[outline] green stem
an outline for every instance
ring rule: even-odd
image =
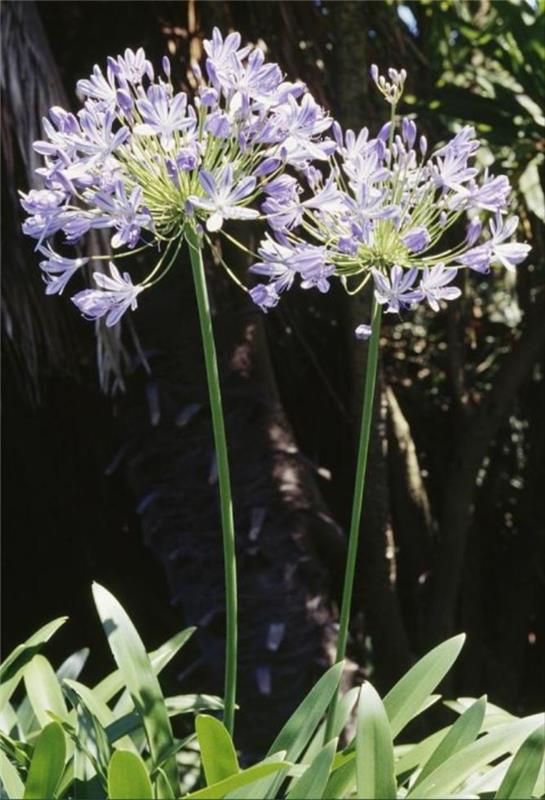
[[[372,332],[369,342],[363,400],[363,407],[359,440],[353,503],[352,510],[341,608],[336,658],[336,663],[345,659],[351,608],[359,541],[366,472],[375,389],[378,360],[382,306],[373,297],[372,318]],[[338,691],[330,706],[326,730],[326,743],[330,738],[338,697]]]
[[[217,462],[223,539],[224,564],[226,603],[226,644],[224,698],[224,724],[232,737],[234,726],[237,668],[237,584],[235,538],[227,447],[217,360],[209,301],[199,236],[193,227],[188,226],[185,235],[189,248],[199,316],[201,334],[204,354]]]

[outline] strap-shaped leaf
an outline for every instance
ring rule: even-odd
[[[29,700],[35,715],[41,727],[48,724],[51,719],[48,712],[52,712],[63,720],[68,714],[58,679],[49,661],[43,655],[37,655],[25,666],[23,677]]]
[[[64,733],[60,724],[56,722],[52,722],[44,727],[37,739],[27,777],[23,796],[24,800],[42,800],[46,798],[54,798],[64,770],[66,754],[66,743]]]
[[[519,799],[523,800],[533,796],[535,786],[541,771],[544,769],[545,741],[545,728],[542,724],[529,734],[516,753],[502,782],[495,796],[504,800]]]
[[[151,782],[146,769],[145,763],[139,755],[133,752],[119,749],[115,751],[112,756],[108,768],[108,800],[153,800],[153,791]]]
[[[361,689],[357,715],[356,742],[356,776],[357,796],[366,800],[378,798],[385,800],[396,797],[396,784],[394,770],[394,755],[392,737],[388,717],[380,697],[372,685],[367,681]]]
[[[410,792],[407,797],[414,797],[420,800],[427,798],[441,798],[452,793],[456,788],[460,786],[477,770],[489,764],[505,754],[514,752],[529,734],[539,724],[543,725],[543,715],[533,715],[533,716],[495,727],[486,735],[454,754],[424,779],[415,790]]]
[[[283,749],[287,752],[287,760],[296,761],[309,742],[315,730],[328,707],[332,698],[337,690],[343,669],[343,662],[339,662],[328,670],[318,681],[286,723],[274,741],[269,750],[269,755]]]
[[[393,740],[408,723],[412,719],[425,707],[429,697],[451,668],[458,656],[465,640],[465,635],[461,634],[442,643],[429,652],[410,669],[387,694],[383,701],[389,719]]]
[[[145,729],[150,751],[154,764],[161,762],[165,753],[173,747],[174,743],[172,730],[159,683],[141,639],[129,617],[115,597],[103,587],[95,583],[92,588],[97,609],[107,636],[109,645],[137,711],[140,715]],[[170,758],[164,766],[164,771],[167,776],[171,791],[176,792],[178,788],[178,774],[175,758]],[[164,795],[170,793],[161,778],[157,781],[159,794]]]
[[[240,772],[212,785],[185,796],[184,800],[219,800],[225,797],[230,793],[234,793],[240,788],[254,783],[259,780],[279,771],[284,771],[290,768],[292,764],[285,762],[269,763],[261,763]],[[257,799],[257,795],[252,794],[251,797]]]
[[[157,675],[164,669],[171,660],[190,638],[197,628],[192,627],[183,630],[168,640],[156,650],[149,653],[148,655],[155,673]],[[103,679],[94,687],[93,691],[103,702],[107,702],[119,692],[125,685],[123,677],[120,670],[115,670]]]
[[[456,721],[431,755],[424,765],[414,785],[413,789],[438,767],[458,751],[475,741],[481,731],[486,709],[487,697],[483,696],[467,709]]]
[[[287,800],[321,800],[324,796],[336,750],[338,740],[335,738],[330,741],[314,758],[302,776],[295,781],[287,796]]]
[[[231,738],[223,723],[211,716],[202,714],[197,716],[195,726],[201,753],[201,759],[207,785],[217,783],[239,772],[239,767],[236,752]]]
[[[10,800],[16,800],[23,796],[24,786],[22,781],[16,768],[0,749],[0,780],[4,791]]]
[[[69,617],[60,617],[45,625],[37,631],[22,644],[17,646],[7,657],[0,667],[0,711],[3,707],[4,703],[8,701],[16,688],[22,676],[24,668],[33,657],[38,653],[41,648],[66,621]]]

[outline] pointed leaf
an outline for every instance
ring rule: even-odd
[[[11,800],[16,800],[23,796],[24,786],[22,781],[16,768],[0,749],[0,778],[2,786],[7,796]]]
[[[167,641],[156,650],[148,654],[154,673],[158,675],[190,638],[196,629],[192,627],[183,630]],[[120,670],[115,670],[94,687],[93,691],[102,701],[107,702],[119,692],[125,685],[123,677]]]
[[[48,712],[52,712],[57,716],[63,719],[67,717],[67,710],[57,677],[49,661],[43,655],[36,655],[25,667],[23,677],[29,701],[41,727],[47,725],[51,719]]]
[[[366,681],[361,689],[357,718],[356,747],[356,775],[357,797],[366,799],[382,798],[387,799],[396,797],[396,784],[394,770],[394,755],[391,730],[384,706],[377,692],[370,683]]]
[[[441,798],[452,793],[470,777],[474,772],[499,758],[503,755],[514,752],[526,737],[544,718],[540,715],[534,715],[524,719],[494,727],[491,732],[454,754],[423,780],[407,797],[414,797],[420,800],[424,798]]]
[[[483,696],[465,711],[455,722],[424,765],[414,785],[416,786],[438,767],[454,754],[476,740],[481,730],[485,715],[487,697]]]
[[[218,800],[227,796],[227,794],[235,792],[239,788],[255,782],[276,772],[288,770],[292,765],[286,761],[281,763],[260,763],[227,778],[217,783],[197,791],[185,796],[184,800]],[[253,799],[255,794],[251,794]]]
[[[172,730],[159,683],[141,639],[129,617],[115,597],[103,587],[95,583],[93,589],[95,603],[105,631],[112,652],[144,726],[154,765],[163,759],[163,754],[172,748],[174,743]],[[164,767],[172,791],[178,791],[178,773],[175,759],[171,758]],[[158,784],[162,786],[163,781],[159,779]],[[163,786],[160,793],[166,793]]]
[[[311,690],[284,726],[269,749],[269,754],[282,750],[286,750],[288,760],[296,762],[301,753],[307,745],[322,717],[326,711],[339,685],[343,667],[343,662],[339,662],[328,670],[319,680]]]
[[[43,626],[22,644],[18,646],[9,654],[0,667],[0,711],[3,707],[4,703],[8,701],[16,688],[22,676],[24,668],[33,657],[38,653],[41,648],[66,621],[69,617],[61,617]]]
[[[336,738],[329,741],[327,745],[319,752],[307,768],[303,775],[295,781],[287,796],[287,800],[320,800],[324,795],[336,750],[338,740]]]
[[[256,800],[267,797],[267,793],[270,791],[271,781],[270,777],[265,776],[239,787],[224,796],[230,800]],[[280,751],[272,755],[268,756],[260,762],[260,765],[285,763],[286,751]]]
[[[519,799],[524,800],[533,796],[534,789],[540,773],[543,769],[543,763],[545,751],[545,728],[541,725],[529,734],[515,755],[495,797],[504,800]]]
[[[398,682],[386,695],[383,702],[389,719],[392,735],[394,739],[408,723],[422,710],[431,694],[448,672],[456,660],[465,640],[465,635],[461,634],[450,639],[437,646],[416,663]]]
[[[133,752],[122,750],[116,750],[112,756],[108,768],[108,800],[153,800],[153,791],[151,782],[146,769],[145,763],[139,755]]]
[[[211,716],[202,714],[196,717],[196,731],[200,747],[202,764],[205,775],[207,785],[211,785],[239,772],[239,767],[237,757],[232,740],[223,723]]]
[[[285,750],[287,760],[296,762],[311,740],[313,735],[338,688],[343,670],[344,662],[339,662],[332,667],[321,677],[286,723],[269,749],[268,754],[272,754],[281,750]],[[268,797],[275,795],[282,778],[276,775],[271,781]]]
[[[37,739],[27,777],[23,796],[24,800],[43,800],[43,798],[54,798],[56,791],[64,770],[66,751],[66,743],[63,731],[59,723],[51,722],[43,728]]]

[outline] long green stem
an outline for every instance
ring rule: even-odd
[[[192,227],[188,227],[185,234],[189,249],[199,315],[200,326],[205,362],[217,462],[223,539],[226,604],[226,640],[224,702],[224,723],[231,736],[233,735],[237,676],[237,584],[235,538],[227,447],[217,360],[209,301],[202,257],[201,244],[197,233]]]
[[[351,518],[339,628],[336,658],[337,663],[345,658],[358,549],[368,453],[372,418],[378,360],[382,308],[374,297],[372,313],[372,331],[369,342],[363,399],[363,407],[359,439],[354,494]],[[338,692],[330,705],[326,730],[326,742],[330,738],[338,697]]]

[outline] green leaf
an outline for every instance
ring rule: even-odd
[[[266,776],[239,787],[224,796],[230,800],[259,800],[266,797],[271,788],[271,778]],[[267,757],[260,762],[260,765],[285,763],[286,751],[280,751]]]
[[[35,655],[24,669],[23,677],[29,700],[37,720],[42,727],[48,724],[51,718],[47,712],[52,712],[57,716],[63,719],[67,717],[67,710],[57,677],[49,661],[43,655]]]
[[[427,761],[448,733],[452,726],[448,726],[434,733],[412,746],[404,753],[400,757],[395,763],[395,767],[396,775],[400,776],[407,772],[410,772],[423,763]]]
[[[195,800],[199,799],[208,800],[218,800],[225,797],[229,793],[235,792],[239,788],[246,786],[274,773],[288,769],[293,765],[287,762],[275,763],[260,763],[227,778],[219,782],[185,796],[184,800]],[[252,798],[258,799],[257,795],[251,794]]]
[[[297,760],[308,743],[313,733],[327,709],[339,685],[343,667],[343,662],[339,662],[328,670],[318,681],[286,723],[269,749],[268,755],[281,750],[286,750],[288,760],[293,761]]]
[[[207,785],[217,783],[240,771],[234,746],[228,731],[220,721],[210,715],[199,715],[196,719],[196,731],[200,747],[202,764]]]
[[[55,673],[61,685],[64,678],[68,678],[77,679],[83,668],[88,658],[90,652],[89,648],[84,648],[70,655],[60,666]],[[37,728],[39,724],[34,713],[28,696],[25,696],[18,707],[17,714],[21,730],[27,735]]]
[[[23,796],[24,786],[17,770],[4,753],[0,749],[0,779],[3,787],[8,798],[15,800]]]
[[[153,800],[153,791],[151,782],[146,769],[145,763],[139,755],[129,751],[121,750],[116,750],[113,754],[108,767],[108,800]]]
[[[111,710],[107,707],[102,707],[93,695],[92,690],[80,683],[66,679],[65,684],[65,691],[77,712],[77,731],[73,738],[77,751],[75,755],[74,768],[75,778],[85,780],[98,773],[104,781],[107,777],[107,770],[111,755],[111,747],[104,728],[104,720],[111,720],[113,716]],[[130,749],[135,749],[129,739]]]
[[[17,646],[7,657],[0,667],[0,711],[5,702],[9,701],[22,676],[25,667],[51,637],[66,621],[69,617],[60,617],[42,627],[37,631],[22,644]]]
[[[507,753],[514,752],[526,737],[543,719],[542,715],[534,715],[527,718],[495,727],[492,731],[456,753],[449,758],[422,781],[414,791],[409,793],[406,797],[427,798],[442,798],[451,793],[468,779],[473,773]]]
[[[56,790],[63,774],[66,755],[66,743],[63,731],[59,723],[51,722],[43,728],[37,739],[27,777],[23,796],[24,800],[42,800],[46,798],[54,798]]]
[[[313,735],[338,688],[340,681],[344,664],[340,661],[324,673],[283,727],[268,751],[268,756],[281,750],[285,750],[288,761],[296,762],[311,740]],[[269,796],[276,793],[281,779],[275,777],[271,782]]]
[[[458,656],[465,640],[465,635],[461,634],[442,643],[429,652],[412,667],[385,696],[383,703],[390,722],[390,727],[393,740],[399,734],[408,723],[422,710],[431,694],[451,668]]]
[[[524,741],[515,755],[505,776],[495,796],[504,800],[521,800],[532,797],[537,780],[542,769],[545,750],[545,729],[541,724]]]
[[[183,630],[174,636],[162,645],[156,650],[149,653],[148,656],[155,674],[158,675],[190,638],[197,628],[192,627]],[[125,685],[121,670],[115,670],[95,686],[93,691],[103,702],[107,702],[119,692]]]
[[[297,779],[291,788],[287,796],[287,800],[320,800],[324,795],[336,750],[338,740],[335,738],[330,741],[314,758],[301,777]]]
[[[334,719],[331,728],[331,734],[332,738],[338,738],[341,734],[347,724],[355,705],[358,700],[360,692],[360,687],[354,687],[340,697],[335,709]],[[323,747],[327,725],[327,721],[323,721],[317,729],[308,747],[300,759],[300,763],[306,764],[310,764]],[[335,755],[334,764],[337,758],[342,757],[342,752]]]
[[[156,764],[162,761],[164,753],[174,746],[172,730],[159,683],[141,639],[129,617],[114,596],[103,587],[94,582],[93,591],[95,603],[113,654],[136,709],[142,718],[153,762]],[[164,769],[172,791],[178,791],[178,773],[175,759],[171,758],[165,765]],[[163,795],[167,792],[162,780],[158,780],[159,794]]]
[[[437,768],[455,753],[475,741],[481,730],[484,719],[487,700],[485,695],[466,710],[455,722],[424,765],[414,785],[413,789]]]
[[[387,799],[396,797],[396,784],[394,770],[394,754],[391,730],[385,708],[377,692],[370,683],[366,682],[362,686],[358,705],[356,737],[356,775],[357,797],[367,799],[382,798]]]
[[[540,155],[529,163],[520,178],[519,183],[519,187],[528,208],[532,212],[543,222],[545,222],[545,196],[542,187],[538,168],[543,159]]]
[[[76,701],[83,705],[87,711],[89,715],[94,716],[104,731],[105,736],[109,740],[107,733],[107,729],[111,726],[115,725],[116,721],[114,714],[111,710],[108,705],[98,698],[94,691],[80,682],[66,678],[64,683],[76,696]],[[132,741],[128,736],[121,735],[117,737],[120,749],[126,749],[136,751]],[[140,718],[136,717],[137,724],[141,724]]]

